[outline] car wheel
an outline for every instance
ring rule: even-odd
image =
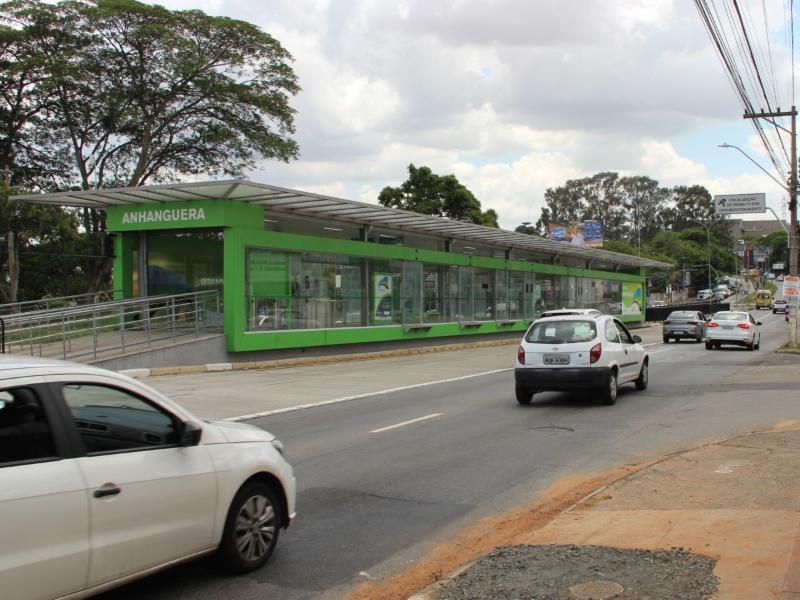
[[[746,345],[746,349],[749,351],[753,351],[756,343],[752,342]]]
[[[243,486],[235,496],[229,509],[218,553],[219,559],[225,569],[235,573],[244,573],[256,570],[264,565],[272,553],[279,537],[280,521],[280,508],[274,491],[266,484],[259,482],[252,482]]]
[[[648,362],[644,361],[641,368],[640,373],[638,377],[635,381],[635,385],[637,390],[642,391],[647,389],[648,383]]]
[[[616,402],[618,391],[617,372],[612,370],[609,375],[605,388],[603,390],[603,403],[606,405],[612,405]]]
[[[696,338],[695,339],[697,343],[701,343],[703,340],[702,332],[698,331],[696,334]]]
[[[519,384],[515,384],[515,392],[516,398],[519,404],[524,405],[528,405],[531,403],[534,392],[530,390]]]
[[[663,342],[666,344],[668,344],[670,340],[671,339],[667,336],[664,336],[663,338]]]
[[[713,347],[711,342],[706,342],[705,345],[706,350],[712,350]]]

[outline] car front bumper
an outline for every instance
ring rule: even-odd
[[[561,391],[576,390],[603,387],[609,378],[610,368],[606,367],[571,368],[519,368],[515,368],[515,382],[529,390],[538,391]]]

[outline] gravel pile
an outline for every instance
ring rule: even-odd
[[[498,549],[483,557],[456,578],[443,584],[436,594],[437,600],[573,600],[577,598],[603,600],[610,598],[617,600],[708,600],[715,592],[719,583],[713,572],[715,561],[708,557],[677,549],[666,551],[631,550],[596,546],[555,545],[537,546],[523,545]],[[621,593],[607,592],[594,596],[583,595],[590,588],[619,590],[619,585],[624,589]]]

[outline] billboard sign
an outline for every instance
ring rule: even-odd
[[[622,315],[639,315],[642,313],[643,299],[643,293],[642,284],[636,283],[623,282],[622,287]]]
[[[783,294],[784,298],[791,298],[797,300],[800,296],[800,277],[794,276],[786,276],[783,283]]]
[[[766,213],[765,193],[754,193],[749,194],[715,195],[713,199],[714,201],[714,210],[717,215],[722,215],[760,213]]]
[[[772,270],[782,270],[785,268],[785,264],[782,262],[774,262],[772,266]]]
[[[548,225],[548,238],[555,241],[563,241],[575,246],[587,248],[603,248],[603,227],[602,222],[595,220],[588,220],[586,221],[573,221],[568,225],[554,224]]]

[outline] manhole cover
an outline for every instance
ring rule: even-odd
[[[617,583],[606,581],[592,581],[570,587],[569,590],[573,597],[579,600],[604,600],[611,599],[623,593],[624,588]]]
[[[538,427],[529,428],[526,430],[552,436],[562,435],[574,432],[575,430],[567,427],[551,426],[542,426]]]

